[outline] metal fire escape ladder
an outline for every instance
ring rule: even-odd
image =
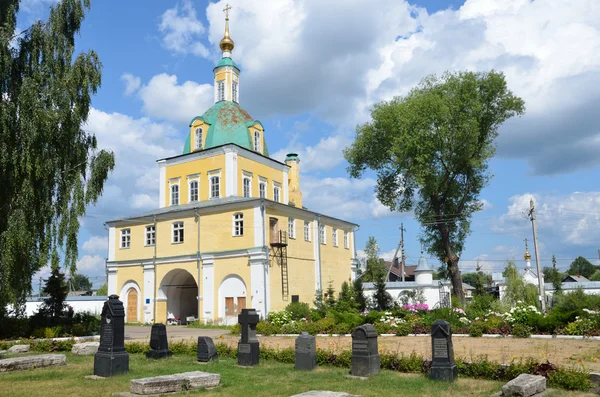
[[[287,233],[284,231],[279,231],[277,235],[273,236],[271,243],[274,253],[273,252],[274,257],[280,266],[281,270],[282,297],[284,301],[287,301],[289,297],[288,270],[287,261]]]

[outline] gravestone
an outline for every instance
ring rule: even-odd
[[[151,329],[151,333],[150,344],[151,350],[145,353],[147,358],[158,359],[172,357],[172,352],[168,348],[167,332],[165,324],[153,324]]]
[[[316,338],[304,331],[295,341],[295,370],[313,370],[317,366],[316,343]]]
[[[198,337],[197,354],[197,362],[208,362],[218,360],[218,355],[214,344],[212,338],[205,336]]]
[[[352,334],[351,376],[367,377],[378,373],[380,369],[380,358],[378,350],[377,332],[371,324],[366,324],[356,328]]]
[[[259,315],[257,314],[255,309],[242,309],[242,313],[238,317],[238,322],[241,326],[241,338],[238,344],[238,365],[243,366],[253,366],[259,364],[259,343],[256,334],[256,325],[259,320]]]
[[[123,304],[118,298],[118,296],[113,294],[109,298],[104,304],[101,315],[101,324],[100,345],[97,352],[94,357],[94,375],[104,377],[109,377],[121,373],[127,373],[129,369],[129,356],[124,347],[124,321],[125,313]]]
[[[432,364],[430,374],[431,379],[450,381],[455,381],[458,376],[458,370],[455,364],[450,324],[443,320],[439,320],[432,324],[431,332],[432,344]]]

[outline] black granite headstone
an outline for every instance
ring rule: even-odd
[[[167,332],[165,324],[153,324],[151,329],[151,333],[150,344],[151,350],[145,353],[147,358],[158,359],[172,357],[172,352],[168,348]]]
[[[259,315],[257,314],[255,309],[242,309],[242,313],[238,317],[238,322],[241,326],[241,338],[238,344],[238,365],[243,366],[253,366],[259,364],[259,342],[256,336],[256,325],[259,320]]]
[[[351,375],[355,376],[366,377],[378,373],[380,369],[380,358],[378,350],[377,332],[371,324],[366,324],[356,328],[352,334]]]
[[[109,298],[104,304],[101,316],[101,325],[100,344],[97,352],[94,357],[94,375],[104,377],[109,377],[121,373],[127,373],[129,369],[129,356],[124,347],[124,321],[125,313],[123,303],[119,301],[118,296],[113,294]]]
[[[197,354],[197,362],[209,362],[214,360],[218,360],[218,356],[215,345],[214,346],[213,340],[209,337],[203,336],[198,337]]]
[[[439,320],[432,324],[431,332],[432,344],[432,365],[430,373],[430,378],[433,379],[449,381],[455,381],[458,376],[458,370],[454,361],[454,357],[451,328],[449,323],[443,320]]]
[[[317,366],[316,343],[316,338],[306,332],[302,332],[302,334],[296,339],[295,344],[295,370],[313,370]]]

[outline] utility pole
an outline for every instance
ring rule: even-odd
[[[538,248],[538,244],[536,226],[535,210],[533,198],[530,198],[530,209],[529,216],[532,223],[536,261],[538,277],[539,290],[542,313],[546,313],[546,309],[545,296],[544,288],[543,275],[540,262],[540,256]]]
[[[39,277],[39,282],[38,297],[41,297],[42,281],[42,277]]]
[[[403,234],[401,234],[401,239],[397,247],[393,257],[389,268],[386,276],[385,281],[389,281],[389,276],[392,268],[397,258],[398,251],[399,251],[401,246],[403,246]],[[402,224],[401,223],[401,233],[403,229]],[[402,278],[404,282],[404,274],[402,274]],[[404,266],[403,262],[402,265],[402,271],[404,267]]]
[[[401,266],[402,282],[405,282],[405,259],[404,240],[404,232],[405,230],[403,226],[403,223],[401,223],[401,228],[400,226],[401,234]]]

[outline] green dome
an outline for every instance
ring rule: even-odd
[[[243,109],[237,103],[229,101],[220,101],[215,104],[202,115],[193,119],[190,123],[190,127],[196,119],[200,119],[205,123],[209,125],[206,135],[204,149],[208,149],[219,146],[232,143],[245,148],[249,150],[253,150],[253,144],[251,135],[248,130],[249,127],[257,123],[261,125],[260,121],[254,119]],[[190,135],[189,133],[184,147],[183,154],[190,153]],[[268,150],[266,145],[266,141],[263,136],[263,143],[261,154],[268,156]]]
[[[229,57],[223,57],[219,62],[215,68],[213,70],[223,66],[230,66],[235,67],[239,72],[239,69],[236,63]]]

